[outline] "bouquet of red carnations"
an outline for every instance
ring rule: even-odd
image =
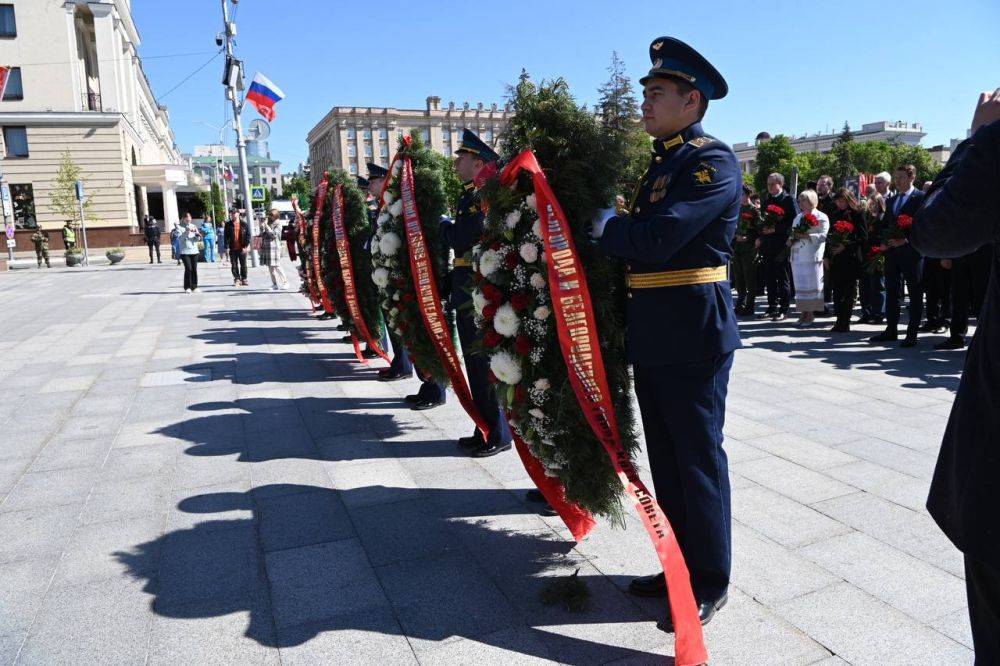
[[[804,213],[801,217],[798,223],[793,226],[790,235],[790,240],[794,241],[798,240],[797,236],[800,234],[809,234],[821,223],[814,213]]]
[[[904,239],[908,233],[913,224],[913,220],[912,216],[905,214],[901,214],[895,218],[895,223],[891,230],[889,231],[888,238],[893,239]]]
[[[765,208],[761,225],[763,227],[775,227],[782,220],[786,213],[786,211],[781,207],[775,204],[770,204]]]
[[[880,274],[884,271],[885,259],[884,250],[878,245],[872,245],[866,254],[865,261],[865,270],[870,274]]]
[[[750,240],[757,229],[760,225],[762,217],[759,210],[752,206],[743,206],[739,218],[735,235],[737,239],[742,238]]]
[[[833,224],[827,238],[827,245],[830,247],[845,246],[851,243],[854,239],[853,237],[855,230],[854,224],[846,220],[840,220]]]

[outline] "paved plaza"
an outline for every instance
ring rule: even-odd
[[[361,366],[332,323],[314,320],[301,294],[269,291],[265,269],[251,269],[251,288],[233,289],[228,269],[202,264],[200,293],[183,294],[180,267],[126,263],[112,268],[25,270],[0,276],[0,664],[354,664],[669,663],[673,638],[656,627],[667,612],[665,601],[636,599],[623,592],[631,576],[653,572],[658,562],[638,518],[629,507],[625,530],[603,523],[577,546],[557,518],[541,517],[523,500],[530,483],[515,452],[479,460],[464,456],[453,441],[472,429],[453,394],[443,409],[409,412],[402,399],[417,382],[378,383],[373,368]],[[914,349],[872,348],[865,341],[873,326],[831,340],[825,331],[796,329],[790,322],[745,324],[746,349],[737,352],[725,427],[733,481],[733,580],[729,604],[705,630],[712,664],[972,664],[961,557],[926,514],[923,504],[965,353],[931,351],[932,335]],[[578,571],[592,595],[582,613],[542,604],[538,596],[549,580]]]

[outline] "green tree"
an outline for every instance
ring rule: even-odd
[[[85,180],[80,168],[73,159],[69,149],[65,149],[62,154],[55,185],[50,194],[49,208],[61,218],[73,220],[78,226],[79,204],[76,197],[76,181]],[[83,206],[86,218],[90,221],[94,220],[91,212],[93,197],[88,197]]]
[[[780,169],[783,161],[789,162],[795,157],[796,153],[789,139],[783,135],[778,135],[768,140],[760,142],[757,148],[757,169],[754,182],[756,191],[761,192],[766,191],[767,177],[770,173],[778,172],[785,173]],[[789,174],[785,174],[787,182]]]
[[[265,186],[263,187],[264,193],[264,198],[262,206],[265,212],[270,210],[272,201],[270,187]]]
[[[308,208],[310,199],[312,195],[312,187],[309,179],[302,176],[296,175],[291,178],[289,182],[283,189],[283,194],[290,199],[292,195],[298,195],[299,201],[303,209]]]
[[[221,191],[216,182],[212,182],[210,190],[198,193],[198,197],[202,203],[204,211],[212,215],[214,221],[218,222],[225,219],[225,213]]]
[[[463,191],[463,185],[449,157],[435,152],[433,154],[438,166],[439,171],[442,176],[446,200],[447,214],[453,217],[455,214],[454,206],[461,195]]]
[[[642,125],[640,112],[631,81],[627,75],[625,65],[617,53],[613,51],[611,63],[608,68],[609,78],[598,90],[599,99],[598,104],[603,128],[609,133],[616,142],[621,142],[625,149],[622,155],[623,163],[615,166],[619,176],[617,180],[619,192],[627,198],[631,195],[636,183],[642,176],[648,166],[651,142]]]
[[[854,139],[848,123],[845,121],[842,132],[834,143],[831,151],[834,157],[832,170],[829,174],[834,178],[834,182],[838,186],[842,184],[848,178],[857,174],[857,169],[854,163],[851,148]]]

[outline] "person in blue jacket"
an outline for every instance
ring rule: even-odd
[[[653,142],[649,165],[626,215],[607,210],[594,220],[593,233],[606,253],[626,261],[628,291],[626,345],[634,377],[656,497],[671,524],[687,563],[702,622],[708,622],[726,602],[731,570],[731,531],[730,486],[726,453],[722,445],[727,388],[734,352],[741,345],[727,274],[740,209],[742,174],[732,148],[704,132],[701,122],[710,101],[725,97],[729,87],[714,66],[690,46],[672,37],[659,37],[650,44],[651,71],[643,79],[643,123]],[[628,591],[639,596],[663,596],[666,584],[662,573],[633,579]]]
[[[204,249],[203,254],[205,261],[214,263],[216,259],[216,229],[211,215],[206,214],[205,218],[201,226],[201,230],[203,234]]]
[[[917,251],[928,256],[947,258],[966,256],[984,246],[992,247],[992,274],[943,440],[930,489],[927,508],[941,529],[964,555],[968,603],[976,664],[1000,664],[1000,477],[1000,248],[1000,211],[995,204],[1000,187],[1000,91],[982,93],[973,119],[971,136],[960,144],[931,186],[917,214],[908,240]]]

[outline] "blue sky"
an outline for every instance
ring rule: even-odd
[[[236,54],[245,61],[248,77],[259,69],[286,92],[271,130],[271,151],[287,171],[307,157],[306,134],[334,104],[423,108],[428,94],[460,102],[502,102],[506,83],[514,82],[523,66],[535,79],[563,76],[581,103],[593,103],[613,51],[618,50],[635,82],[649,68],[648,43],[659,35],[677,36],[701,51],[726,76],[731,94],[710,106],[705,129],[728,143],[752,140],[759,131],[802,134],[886,119],[923,123],[926,147],[965,135],[978,92],[1000,86],[1000,59],[996,31],[1000,24],[1000,3],[995,0],[956,0],[947,4],[915,0],[899,3],[756,0],[749,2],[596,2],[588,0],[487,3],[385,0],[368,4],[330,0],[241,0],[236,17],[239,31]],[[168,108],[180,148],[217,141],[217,133],[197,121],[221,125],[224,117],[221,56],[168,95],[169,90],[211,58],[222,14],[218,0],[133,0],[133,13],[142,38],[140,52],[154,91]],[[243,125],[258,115],[248,105]]]

